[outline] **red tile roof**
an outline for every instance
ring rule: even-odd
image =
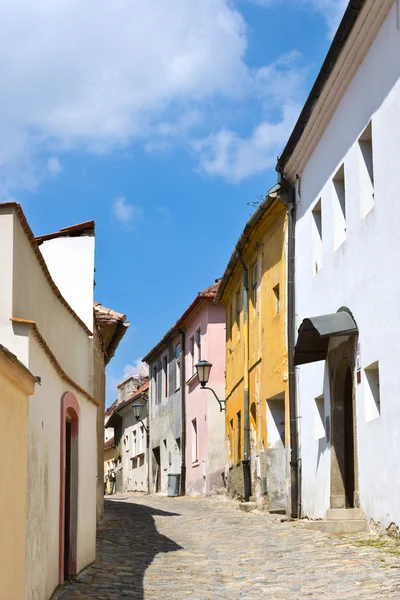
[[[45,241],[61,237],[78,237],[84,235],[94,235],[95,228],[95,224],[93,220],[91,220],[60,229],[58,232],[46,234],[36,237],[36,240],[39,246]]]

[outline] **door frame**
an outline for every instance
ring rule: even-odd
[[[70,392],[66,392],[61,399],[60,424],[60,501],[59,536],[59,582],[61,585],[64,581],[65,556],[65,524],[66,464],[67,420],[70,424],[71,435],[70,448],[70,470],[69,535],[69,575],[75,575],[77,572],[77,536],[78,496],[78,478],[79,456],[78,451],[80,408],[75,395]]]

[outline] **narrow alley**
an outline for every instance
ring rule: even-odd
[[[245,513],[223,498],[179,498],[136,496],[127,494],[106,500],[104,523],[99,527],[97,560],[75,579],[58,589],[52,600],[117,600],[127,598],[138,600],[182,599],[199,600],[255,600],[261,598],[285,600],[297,600],[304,598],[335,600],[371,600],[377,598],[400,599],[400,551],[393,541],[382,547],[375,537],[365,533],[350,537],[335,537],[302,528],[297,522],[282,522],[280,517],[257,512]]]

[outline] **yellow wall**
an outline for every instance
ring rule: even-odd
[[[289,444],[289,426],[286,327],[286,234],[287,218],[286,207],[277,200],[252,232],[243,257],[249,272],[249,359],[248,367],[249,381],[250,424],[252,453],[256,454],[269,447],[266,414],[267,400],[283,392],[285,396],[285,445]],[[242,267],[238,264],[223,294],[222,302],[227,309],[226,372],[226,431],[230,439],[230,421],[234,424],[234,441],[229,439],[231,465],[243,458],[244,382],[243,274]],[[241,410],[241,457],[237,455],[238,432],[237,427],[237,412]],[[279,285],[280,312],[276,313],[276,296],[273,289]],[[253,289],[254,266],[257,262],[258,272],[256,293]],[[240,289],[240,317],[237,316],[237,293]],[[232,451],[234,445],[235,450],[233,458]]]
[[[8,358],[4,352],[0,349],[0,421],[3,425],[1,437],[1,443],[3,448],[1,466],[0,489],[0,527],[2,543],[0,545],[0,597],[9,600],[22,600],[25,596],[25,559],[26,525],[27,469],[27,446],[28,406],[29,396],[34,392],[34,384],[32,378],[27,375],[22,368]]]

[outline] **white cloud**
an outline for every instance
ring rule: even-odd
[[[150,138],[162,122],[173,130],[180,117],[212,97],[241,96],[248,77],[248,70],[244,61],[246,46],[246,26],[241,16],[233,7],[230,0],[148,0],[144,2],[97,0],[20,0],[3,0],[0,5],[0,71],[3,75],[0,90],[0,179],[5,187],[34,187],[43,174],[44,153],[74,149],[96,152],[107,152],[127,144],[135,138]]]
[[[126,364],[123,370],[121,382],[129,378],[129,377],[139,375],[144,376],[148,375],[148,365],[140,359],[136,359],[133,364]]]
[[[113,209],[115,217],[122,223],[129,223],[136,222],[141,220],[143,216],[143,209],[139,206],[131,205],[127,203],[125,197],[121,196],[114,199],[113,204]]]
[[[306,72],[301,63],[301,54],[291,51],[269,65],[261,68],[253,73],[253,89],[264,109],[264,116],[247,137],[242,136],[228,128],[223,128],[205,138],[192,142],[192,149],[199,157],[201,169],[209,175],[223,177],[234,183],[254,174],[275,166],[277,158],[290,134],[300,110]]]
[[[52,175],[58,175],[63,169],[63,167],[57,157],[50,157],[47,162],[47,166],[48,172]]]
[[[275,123],[265,121],[256,126],[248,138],[241,137],[231,130],[221,130],[217,133],[195,143],[194,148],[200,157],[201,168],[209,175],[221,176],[234,183],[254,174],[258,173],[275,166],[278,154],[282,149],[283,144],[290,134],[301,106],[294,104],[286,104],[282,119]]]

